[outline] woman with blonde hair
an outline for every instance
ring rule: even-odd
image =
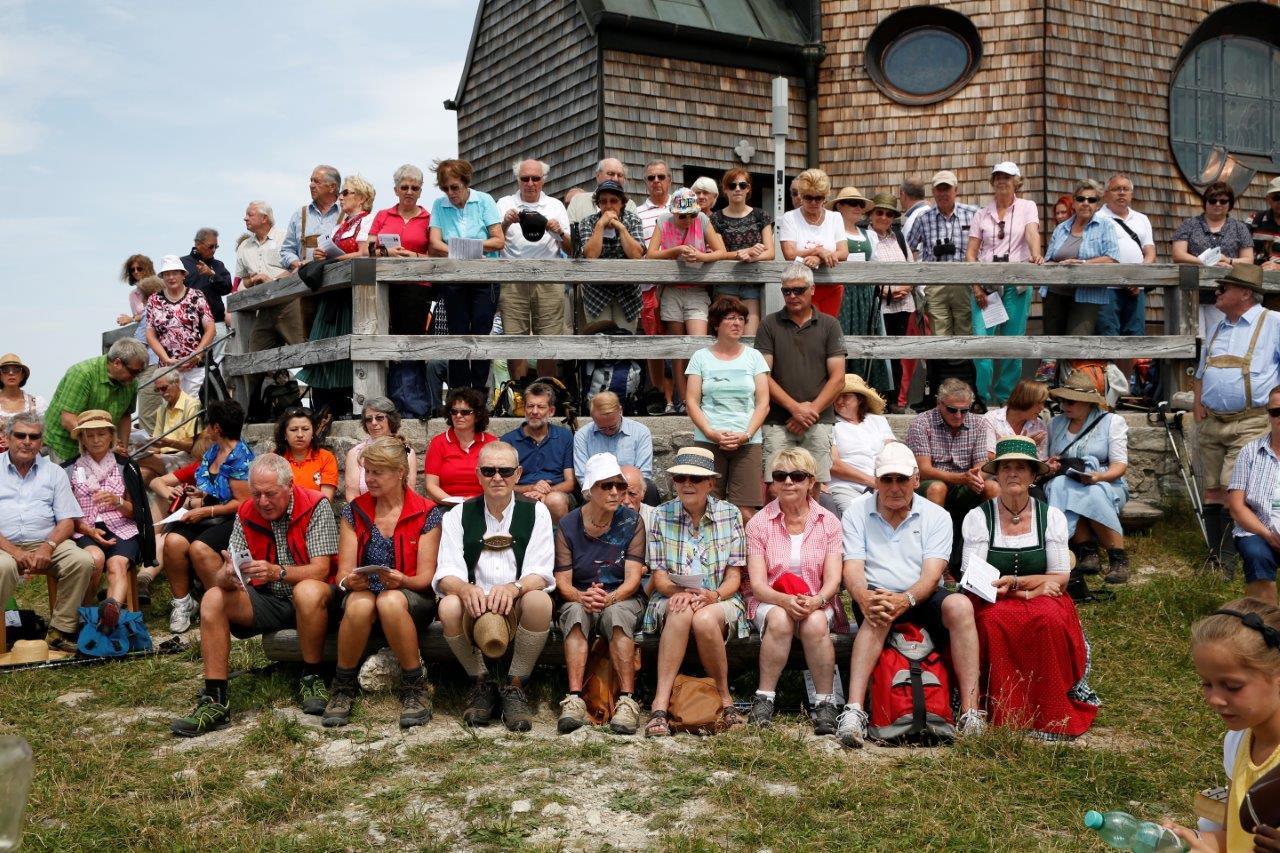
[[[803,170],[793,181],[792,189],[799,199],[799,207],[784,214],[779,220],[778,235],[784,260],[800,260],[812,269],[822,266],[830,268],[848,258],[848,245],[842,215],[826,209],[825,203],[831,191],[831,181],[827,174],[819,168]],[[816,308],[826,314],[838,317],[844,291],[843,285],[821,285],[815,288],[813,303]]]
[[[1042,461],[1048,458],[1047,440],[1048,436],[1046,424],[1040,417],[1050,392],[1047,383],[1030,380],[1022,380],[1015,385],[1005,406],[989,409],[983,416],[991,425],[991,435],[995,437],[1015,435],[1030,438],[1036,443],[1038,456]]]

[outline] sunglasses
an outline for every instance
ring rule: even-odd
[[[1090,196],[1076,195],[1074,198],[1075,202],[1080,203],[1097,204],[1100,198],[1096,196]]]
[[[956,407],[948,405],[944,405],[943,408],[951,414],[967,414],[971,411],[971,407]]]
[[[729,182],[724,185],[727,190],[745,190],[750,189],[751,185],[749,182],[743,181],[737,182]]]
[[[135,368],[130,366],[122,360],[118,360],[122,368],[128,373],[130,377],[135,377],[142,373],[146,369],[145,365]]]
[[[398,190],[406,192],[418,192],[422,189],[421,185],[400,184],[397,188]]]
[[[781,287],[781,293],[785,296],[799,296],[809,289],[807,285],[802,287]]]
[[[1268,408],[1267,412],[1270,417],[1280,417],[1280,407],[1276,407],[1272,408]]]
[[[880,483],[891,484],[897,485],[909,482],[910,477],[899,475],[887,475],[877,478]]]
[[[518,180],[522,183],[532,183],[539,182],[543,180],[543,176],[520,176]]]
[[[513,476],[517,470],[517,466],[481,466],[477,469],[482,477],[491,478],[498,475],[505,479]]]
[[[857,200],[844,200],[836,202],[836,207],[845,206],[861,209],[865,209],[865,203]]]
[[[676,218],[682,220],[689,220],[695,218],[697,215],[697,213],[680,213],[676,214]]]
[[[594,484],[603,490],[622,493],[626,493],[628,486],[625,481],[607,481]]]
[[[700,484],[710,479],[712,476],[705,475],[673,474],[671,478],[673,483],[680,484],[690,483],[695,484]]]
[[[351,195],[355,195],[355,191],[350,189],[343,189],[337,194],[341,197],[346,197]]]
[[[473,415],[474,411],[470,409],[450,409],[448,414],[452,417],[464,417]]]
[[[800,196],[803,201],[810,202],[821,202],[825,200],[826,196],[822,195],[813,195],[805,194]]]
[[[1005,237],[1005,221],[1002,220],[997,222],[998,228],[997,239],[1002,241]]]
[[[653,175],[645,175],[645,181],[650,182],[664,181],[669,179],[669,176],[665,174],[655,174]]]
[[[43,434],[42,432],[35,432],[15,431],[11,433],[11,437],[20,441],[25,440],[38,441],[42,440]]]
[[[388,419],[385,414],[376,414],[374,415],[365,415],[362,419],[364,423],[386,422]]]
[[[1228,197],[1216,197],[1214,198],[1206,199],[1206,204],[1214,205],[1219,204],[1230,204],[1232,200]]]
[[[784,470],[774,470],[771,475],[774,483],[783,483],[789,480],[793,483],[801,483],[806,481],[811,475],[805,471],[797,470],[788,471]]]
[[[0,373],[22,373],[23,369],[19,366],[10,364],[12,365],[8,365],[0,366]]]

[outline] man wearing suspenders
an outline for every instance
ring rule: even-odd
[[[331,234],[336,226],[340,217],[340,209],[337,203],[338,191],[341,180],[339,172],[333,166],[319,165],[312,171],[309,184],[312,201],[291,215],[280,251],[281,264],[287,271],[294,271],[311,258],[320,238]]]
[[[1217,282],[1215,305],[1226,316],[1213,328],[1206,331],[1207,338],[1194,379],[1195,416],[1199,424],[1199,442],[1204,490],[1205,525],[1211,549],[1205,568],[1216,568],[1221,560],[1220,543],[1229,516],[1224,507],[1232,468],[1241,449],[1250,441],[1268,431],[1267,401],[1269,390],[1280,383],[1280,318],[1262,307],[1263,275],[1261,268],[1249,263],[1234,263],[1229,273]]]

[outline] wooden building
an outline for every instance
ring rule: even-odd
[[[744,162],[766,187],[771,186],[770,79],[780,73],[790,78],[789,176],[811,163],[829,171],[836,186],[853,183],[865,193],[895,189],[904,176],[926,177],[942,167],[958,173],[962,200],[984,203],[990,165],[1008,158],[1020,164],[1025,180],[1023,192],[1045,211],[1080,178],[1127,172],[1137,186],[1135,206],[1152,216],[1162,258],[1178,221],[1201,210],[1197,188],[1216,178],[1228,179],[1242,196],[1235,216],[1261,208],[1265,183],[1280,170],[1280,2],[1225,3],[1220,0],[1125,0],[1109,4],[1073,0],[961,0],[905,6],[890,0],[650,0],[623,6],[620,0],[481,0],[457,98],[460,154],[476,164],[478,188],[509,193],[511,161],[532,155],[553,164],[549,192],[590,185],[596,160],[616,155],[632,169],[630,190],[640,196],[640,167],[655,156],[667,160],[678,182]]]

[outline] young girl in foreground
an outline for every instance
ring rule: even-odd
[[[1192,626],[1192,653],[1206,703],[1221,717],[1228,730],[1224,738],[1223,763],[1229,782],[1225,827],[1201,819],[1200,833],[1178,826],[1171,827],[1194,851],[1225,851],[1280,850],[1280,830],[1260,826],[1256,834],[1244,832],[1239,819],[1240,806],[1248,789],[1259,779],[1280,764],[1280,608],[1248,597],[1232,601]]]

